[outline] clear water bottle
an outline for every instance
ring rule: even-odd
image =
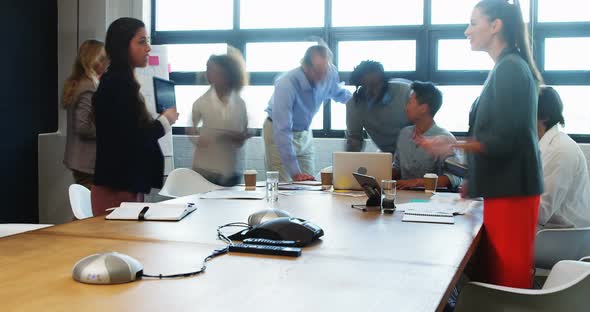
[[[267,171],[266,174],[266,198],[268,203],[272,206],[278,202],[278,194],[279,172],[277,171]]]
[[[396,180],[381,180],[381,213],[393,213],[396,209],[395,205],[396,193]]]

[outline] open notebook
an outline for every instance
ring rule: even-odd
[[[192,203],[184,204],[173,204],[151,203],[123,202],[119,207],[113,210],[110,214],[106,216],[106,220],[123,220],[156,221],[176,221],[180,220],[193,211],[196,210],[196,206]]]

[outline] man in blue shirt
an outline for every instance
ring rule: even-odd
[[[420,187],[424,187],[424,174],[429,173],[434,173],[438,175],[438,182],[437,187],[446,187],[450,189],[456,189],[461,183],[463,179],[448,173],[444,172],[444,160],[449,157],[456,157],[458,155],[434,156],[415,142],[416,138],[424,137],[447,136],[454,141],[454,136],[448,131],[438,126],[434,121],[434,117],[442,104],[442,93],[432,83],[415,81],[411,86],[410,98],[406,107],[407,117],[414,125],[403,128],[398,137],[393,167],[393,179],[397,179],[397,187],[402,189]]]
[[[265,147],[265,158],[267,170],[279,171],[280,181],[294,181],[314,180],[314,153],[312,132],[309,128],[313,118],[320,108],[323,102],[329,98],[345,104],[351,97],[351,93],[339,84],[338,72],[331,62],[331,52],[327,47],[320,45],[313,45],[306,51],[301,66],[282,75],[275,81],[275,88],[266,110],[268,117],[263,124],[263,132]]]

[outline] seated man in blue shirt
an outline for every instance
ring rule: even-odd
[[[351,74],[350,84],[356,86],[353,97],[346,105],[346,121],[347,125],[346,136],[346,150],[352,152],[358,152],[364,149],[363,127],[380,151],[395,154],[396,145],[400,130],[410,124],[406,116],[405,107],[409,99],[411,81],[403,79],[387,80],[382,63],[374,61],[362,61]]]
[[[343,103],[347,102],[351,97],[351,93],[340,85],[337,70],[331,62],[332,53],[327,47],[320,45],[314,45],[307,50],[302,61],[302,65],[282,75],[276,80],[274,92],[266,110],[268,117],[263,124],[263,133],[265,148],[265,160],[267,170],[279,171],[279,180],[284,181],[296,180],[294,181],[314,180],[314,153],[312,132],[309,128],[313,118],[320,108],[323,102],[330,99]]]
[[[442,93],[432,83],[415,81],[411,86],[410,98],[406,107],[406,113],[408,118],[414,125],[403,128],[400,133],[397,143],[397,147],[394,159],[393,170],[393,179],[397,179],[397,187],[401,189],[420,187],[424,187],[424,175],[427,173],[434,173],[438,175],[438,180],[437,187],[446,187],[452,189],[457,188],[461,182],[461,178],[443,172],[444,162],[446,158],[454,156],[440,157],[433,156],[415,143],[414,139],[418,137],[428,137],[441,135],[450,137],[454,139],[453,135],[448,131],[442,128],[438,127],[434,121],[434,117],[442,105]]]

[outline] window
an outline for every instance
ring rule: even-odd
[[[574,37],[570,38],[545,38],[545,70],[573,70],[577,71],[582,70],[590,70],[590,37]]]
[[[438,41],[438,53],[437,70],[489,70],[493,68],[493,61],[487,53],[483,52],[478,52],[472,51],[468,40],[464,39],[446,39]]]
[[[565,121],[565,126],[564,131],[573,134],[585,134],[589,133],[588,124],[588,120],[590,120],[590,109],[588,109],[588,99],[590,99],[590,85],[580,86],[565,86],[561,85],[559,86],[553,86],[554,88],[559,94],[562,100],[564,107],[563,113]]]
[[[320,0],[306,0],[290,1],[268,0],[246,0],[240,2],[240,27],[244,29],[292,28],[311,27],[324,27],[324,1]]]
[[[269,100],[271,97],[274,90],[274,86],[247,86],[242,90],[241,95],[247,105],[248,123],[248,128],[262,128],[264,121],[268,115],[264,110],[267,108]]]
[[[227,52],[227,44],[223,43],[224,44],[181,44],[167,45],[168,59],[171,71],[178,72],[189,72],[193,71],[198,72],[206,71],[206,63],[210,56],[214,54],[223,54]]]
[[[412,40],[391,40],[387,41],[383,40],[381,41],[340,41],[338,44],[338,67],[339,71],[351,71],[362,61],[370,59],[381,62],[386,71],[416,71],[416,41]]]
[[[208,90],[209,86],[200,85],[198,86],[190,86],[179,85],[175,86],[176,100],[176,107],[179,114],[179,118],[174,125],[176,127],[193,127],[192,116],[192,107],[194,102],[202,95]]]
[[[444,104],[436,119],[440,125],[454,132],[467,132],[469,110],[494,64],[487,52],[472,51],[464,34],[474,6],[481,0],[366,0],[358,2],[347,0],[309,0],[291,1],[269,0],[152,0],[154,11],[151,33],[153,45],[168,45],[171,76],[178,84],[180,120],[175,126],[182,127],[190,121],[190,105],[208,87],[201,73],[206,67],[207,58],[212,54],[225,53],[228,44],[237,48],[243,53],[250,76],[250,84],[241,93],[248,106],[250,127],[261,128],[266,116],[265,109],[272,94],[274,81],[278,75],[299,66],[306,49],[321,39],[332,49],[341,80],[348,83],[352,70],[363,60],[380,61],[389,76],[412,80],[433,81],[444,92]],[[579,134],[575,139],[590,143],[590,124],[582,120],[589,120],[582,99],[589,99],[590,70],[590,2],[583,0],[520,0],[524,18],[533,36],[534,55],[546,83],[557,86],[566,104],[567,132]],[[346,107],[340,103],[331,102],[328,106],[321,108],[313,120],[312,127],[317,137],[343,137],[346,126]]]
[[[333,101],[331,103],[331,128],[334,130],[346,130],[346,103],[340,103]],[[346,85],[345,88],[349,90],[353,94],[355,90],[355,86]]]
[[[246,43],[246,59],[248,72],[283,72],[298,67],[306,51],[309,46],[317,44],[316,42],[260,42],[256,43]]]
[[[540,23],[551,22],[579,22],[590,21],[590,5],[587,0],[538,0],[538,19]]]
[[[469,112],[473,103],[480,94],[483,87],[475,85],[463,85],[459,86],[437,86],[441,91],[443,95],[443,103],[440,109],[435,116],[435,120],[438,125],[450,131],[461,132],[467,132],[469,127]]]
[[[157,18],[155,23],[157,31],[205,30],[233,29],[233,0],[217,0],[213,1],[207,0],[156,0],[156,12]]]
[[[432,0],[432,24],[469,24],[472,11],[475,6],[480,0],[455,0],[451,1],[447,0]],[[520,1],[521,8],[525,22],[529,22],[530,18],[530,0]]]
[[[364,0],[360,2],[347,0],[332,0],[332,26],[337,27],[364,26],[406,25],[423,25],[423,1],[411,0],[413,1],[403,0]]]

